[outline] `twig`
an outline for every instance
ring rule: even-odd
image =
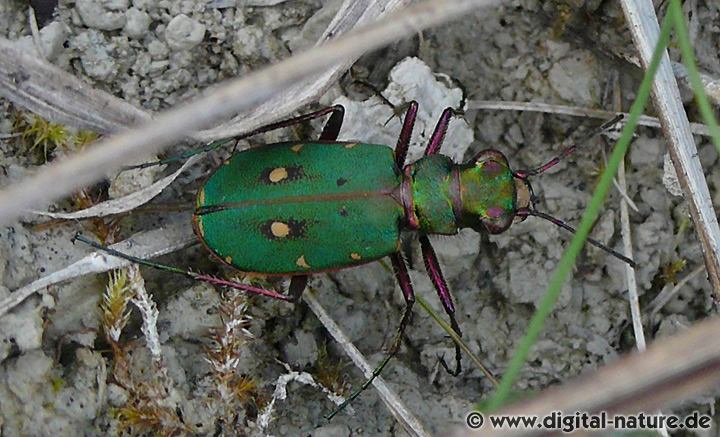
[[[646,350],[646,343],[644,329],[642,323],[642,317],[640,308],[635,270],[632,265],[626,264],[624,266],[628,291],[628,299],[631,312],[631,316],[636,345],[638,351],[642,352]],[[621,160],[618,169],[617,179],[612,179],[618,189],[625,196],[620,201],[620,213],[621,229],[623,244],[623,252],[626,257],[633,258],[632,238],[630,224],[628,207],[631,201],[628,202],[629,198],[626,194],[627,185],[626,181],[625,164],[625,160]],[[614,109],[620,109],[622,105],[619,83],[617,79],[613,82],[614,91],[613,96],[613,103]],[[658,431],[664,437],[670,437],[664,424]],[[657,410],[656,414],[663,414]]]
[[[536,102],[503,101],[483,100],[469,100],[467,103],[467,110],[511,110],[549,113],[563,115],[604,119],[610,119],[621,114],[628,118],[629,113],[608,111],[596,109]],[[649,127],[660,128],[661,126],[659,119],[646,115],[640,117],[638,124],[644,126]],[[698,123],[690,123],[690,127],[693,134],[709,137],[710,133],[706,125]]]
[[[343,349],[353,362],[362,372],[367,379],[372,375],[373,368],[355,346],[350,341],[340,328],[325,310],[315,296],[315,292],[311,289],[307,289],[303,295],[303,299],[323,325]],[[417,436],[428,436],[430,435],[424,428],[421,423],[402,402],[396,393],[387,385],[382,377],[378,376],[372,382],[373,387],[375,388],[383,401],[396,419],[410,435]]]
[[[634,202],[628,195],[625,190],[618,182],[616,178],[613,178],[613,184],[627,205],[636,212],[640,212],[637,206]],[[623,172],[624,170],[624,163],[623,166]]]
[[[159,180],[146,187],[122,197],[105,201],[84,209],[68,213],[58,213],[42,211],[32,211],[33,213],[58,219],[70,220],[97,217],[102,217],[127,212],[139,207],[148,202],[158,195],[168,186],[185,170],[196,163],[203,155],[194,155],[186,161],[181,167],[170,175]]]
[[[554,411],[560,411],[564,417],[572,416],[577,412],[597,413],[605,411],[609,417],[615,414],[628,414],[643,411],[654,411],[720,386],[720,338],[717,334],[720,330],[720,319],[714,318],[702,322],[672,337],[656,341],[644,352],[631,354],[602,368],[560,386],[550,388],[530,400],[517,403],[494,414],[499,415],[536,415],[542,418]],[[534,435],[548,433],[546,429],[537,429],[511,432],[511,430],[492,430],[487,424],[473,435]],[[458,436],[470,434],[467,427],[456,429],[454,435]]]
[[[13,292],[7,297],[0,301],[0,317],[38,291],[55,284],[85,275],[104,272],[130,265],[129,261],[114,257],[98,252],[94,252],[62,269],[47,275]],[[151,258],[173,252],[189,245],[196,241],[187,220],[169,224],[164,228],[136,234],[124,241],[111,246],[115,249],[136,256],[144,258]]]
[[[716,299],[720,299],[720,229],[700,162],[669,59],[665,52],[653,83],[653,96],[654,106],[658,112],[664,133],[667,140],[670,154],[687,201],[690,207],[691,214],[702,248],[709,279],[715,293]],[[622,0],[621,4],[642,62],[646,67],[649,62],[659,34],[659,27],[652,2],[648,0]]]
[[[639,303],[635,270],[631,265],[625,264],[625,270],[626,282],[628,289],[628,299],[631,311],[631,316],[637,349],[642,352],[646,349],[645,335],[642,324],[642,318]],[[620,213],[621,231],[623,243],[623,251],[624,255],[632,259],[633,255],[632,240],[629,217],[628,203],[624,198],[630,198],[626,195],[620,202]],[[617,181],[618,188],[621,193],[625,193],[627,189],[625,166],[624,160],[621,160],[618,168]],[[622,105],[619,82],[617,75],[613,83],[613,109],[619,109]]]
[[[34,9],[32,6],[28,6],[28,16],[29,26],[31,30],[33,40],[39,59],[46,60],[44,45],[43,45],[38,26]]]

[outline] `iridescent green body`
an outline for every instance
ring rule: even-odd
[[[194,218],[196,232],[205,245],[221,260],[242,271],[268,274],[293,275],[342,268],[369,262],[399,251],[401,229],[415,229],[425,233],[455,234],[460,227],[481,228],[494,233],[506,229],[512,222],[516,203],[515,182],[504,157],[498,152],[483,152],[466,164],[457,165],[443,155],[424,157],[400,170],[395,163],[393,149],[382,145],[337,142],[333,143],[278,143],[237,153],[216,170],[198,192],[196,213]]]

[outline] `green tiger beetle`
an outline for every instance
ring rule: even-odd
[[[214,171],[197,193],[193,222],[196,235],[209,252],[221,262],[239,271],[290,277],[288,294],[152,262],[121,253],[79,235],[75,238],[107,253],[144,265],[189,276],[193,279],[290,302],[297,302],[306,286],[310,274],[347,268],[389,257],[405,301],[405,307],[397,332],[385,357],[362,387],[354,392],[330,417],[359,395],[397,352],[410,317],[415,298],[406,263],[401,253],[401,230],[417,231],[426,269],[454,331],[462,335],[455,317],[455,306],[428,234],[455,235],[461,227],[494,234],[504,232],[515,222],[534,216],[548,220],[569,231],[575,231],[567,224],[536,209],[534,193],[529,178],[544,172],[574,151],[576,146],[567,147],[556,157],[535,169],[512,171],[505,155],[496,150],[483,150],[461,165],[439,152],[454,110],[448,107],[443,111],[421,159],[406,165],[406,157],[418,110],[417,101],[409,104],[395,149],[382,145],[337,141],[345,110],[338,105],[264,126],[235,140],[293,125],[330,114],[318,141],[276,143],[235,153]],[[593,239],[587,239],[590,243],[633,266],[633,261]],[[446,371],[457,376],[461,370],[460,348],[456,344],[455,369],[440,361]],[[594,135],[618,122],[618,117],[604,124],[590,135]]]

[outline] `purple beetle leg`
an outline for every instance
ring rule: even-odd
[[[444,278],[435,252],[427,235],[421,234],[419,237],[425,266],[429,276],[435,287],[444,308],[450,320],[452,329],[460,336],[463,336],[455,317],[455,310],[451,294]],[[447,372],[455,376],[459,374],[462,370],[460,348],[456,343],[455,348],[456,368],[452,371],[450,370],[442,357],[440,357],[440,362]]]
[[[343,122],[344,114],[344,107],[341,105],[336,105],[330,108],[334,109],[333,110],[332,114],[327,122],[324,127],[319,139],[322,141],[335,141],[339,135]]]
[[[433,155],[439,152],[446,134],[448,126],[454,112],[453,108],[449,107],[445,108],[437,124],[426,149],[424,155],[429,156]]]
[[[237,141],[256,135],[287,127],[293,126],[298,124],[324,116],[328,114],[332,113],[331,118],[325,126],[320,138],[322,141],[327,134],[328,137],[335,136],[328,139],[332,141],[337,138],[342,122],[344,114],[344,107],[341,105],[335,105],[333,106],[324,108],[320,110],[301,115],[283,120],[260,127],[254,130],[236,137],[236,142],[233,155],[237,146]]]
[[[237,137],[239,139],[245,138],[262,133],[269,132],[274,130],[299,124],[303,122],[319,118],[328,114],[333,113],[333,114],[339,112],[344,114],[344,107],[341,105],[335,105],[333,106],[324,108],[320,110],[283,120],[263,126]],[[342,121],[342,116],[340,116],[340,121]]]
[[[79,241],[92,247],[116,257],[124,259],[132,262],[141,265],[186,276],[192,279],[216,285],[225,286],[243,291],[248,293],[260,295],[284,301],[290,301],[289,297],[275,291],[216,277],[211,275],[195,272],[170,265],[158,263],[145,259],[126,254],[92,240],[79,233],[73,237],[72,242]]]
[[[329,420],[341,411],[364,391],[382,371],[392,357],[397,353],[400,348],[405,330],[410,320],[413,305],[415,301],[414,293],[406,265],[400,253],[394,253],[389,256],[397,279],[405,300],[405,307],[402,318],[395,337],[389,348],[385,357],[377,367],[373,371],[371,375],[363,384],[360,388],[355,391],[341,404],[332,412],[324,417]]]
[[[398,168],[403,169],[406,158],[418,110],[418,103],[415,101],[411,101],[405,116],[403,124],[397,143],[395,150],[395,161]]]
[[[233,147],[232,154],[236,152],[240,140],[263,133],[269,132],[274,130],[299,124],[303,122],[322,117],[331,113],[333,114],[330,120],[325,127],[321,136],[325,135],[325,131],[330,130],[327,134],[329,137],[335,135],[331,140],[336,138],[342,124],[344,109],[343,105],[335,105],[320,110],[265,125],[251,131],[232,138],[235,143]],[[174,156],[161,160],[123,167],[123,170],[128,170],[149,167],[187,159],[190,157],[200,153],[210,151],[227,145],[231,140],[220,140],[180,155]]]
[[[252,285],[240,283],[235,281],[227,280],[210,275],[195,273],[193,272],[190,277],[196,280],[209,283],[213,285],[223,286],[239,290],[247,293],[260,295],[271,298],[288,302],[293,302],[291,298],[286,295],[279,293],[275,291],[253,286]]]
[[[297,275],[291,277],[288,293],[291,302],[298,302],[308,283],[309,275]]]

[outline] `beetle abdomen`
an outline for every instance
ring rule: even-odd
[[[227,263],[242,271],[275,274],[297,274],[342,268],[375,260],[396,251],[399,238],[399,224],[403,214],[402,206],[391,196],[400,184],[401,177],[394,164],[393,150],[385,146],[353,143],[281,143],[237,153],[212,175],[198,193],[195,220],[197,234],[212,252]]]

